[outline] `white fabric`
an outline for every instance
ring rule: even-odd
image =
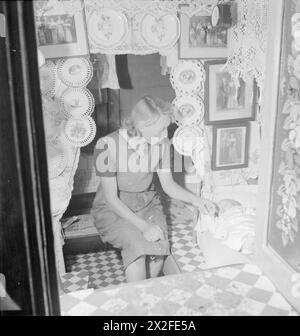
[[[108,75],[106,79],[103,83],[100,83],[102,89],[103,88],[113,89],[117,90],[120,89],[116,68],[115,55],[106,55],[108,63]]]
[[[238,6],[238,24],[232,29],[229,47],[229,55],[226,67],[238,84],[238,78],[242,78],[246,81],[254,77],[257,81],[259,87],[263,88],[264,84],[264,77],[266,65],[267,38],[268,24],[269,0],[237,0]]]
[[[45,63],[45,58],[43,54],[39,48],[38,50],[38,63],[39,67],[42,67]]]
[[[241,206],[233,206],[217,217],[205,215],[201,215],[195,228],[198,236],[208,231],[214,239],[220,240],[223,244],[236,251],[248,254],[252,253],[256,227],[256,214],[254,210],[249,208],[245,208]]]
[[[254,211],[250,209],[244,208],[240,206],[236,206],[228,210],[218,218],[216,218],[215,230],[214,235],[217,239],[221,239],[223,243],[234,250],[243,252],[243,248],[248,242],[248,238],[254,240],[255,235],[256,221],[256,216]]]

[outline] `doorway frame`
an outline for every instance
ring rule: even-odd
[[[0,197],[2,222],[0,230],[2,235],[3,241],[13,239],[16,234],[22,243],[22,264],[17,266],[22,270],[24,281],[21,291],[29,291],[21,300],[20,310],[15,312],[3,311],[0,314],[9,315],[40,315],[45,316],[60,315],[60,309],[57,270],[56,266],[49,191],[48,178],[48,170],[40,88],[33,1],[1,1],[2,10],[6,19],[6,30],[7,34],[1,47],[6,50],[4,63],[7,67],[3,81],[6,85],[7,90],[0,89],[0,99],[5,107],[1,112],[1,116],[12,131],[9,137],[1,137],[1,146],[8,154],[8,163],[15,172],[11,174],[17,187],[17,192],[11,200],[7,201],[5,197]],[[0,176],[0,193],[8,188],[7,183],[8,169],[2,169]],[[9,258],[16,253],[9,244],[5,244],[0,253],[4,259]],[[1,271],[13,273],[5,264],[0,263]],[[13,293],[6,292],[13,299]],[[15,216],[9,216],[13,210]],[[9,206],[9,201],[12,205],[12,211]]]

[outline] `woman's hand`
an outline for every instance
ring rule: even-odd
[[[162,230],[159,226],[156,225],[152,226],[149,225],[143,232],[143,234],[146,240],[150,242],[154,242],[159,240],[163,240],[165,239],[164,234]]]
[[[208,215],[214,216],[215,215],[218,213],[218,209],[215,203],[212,202],[206,199],[198,197],[196,197],[191,204],[200,209],[201,213]]]

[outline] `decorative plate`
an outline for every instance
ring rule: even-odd
[[[175,148],[178,153],[184,156],[192,156],[194,151],[198,149],[201,150],[203,146],[203,130],[200,128],[196,126],[180,126],[175,132],[173,139],[173,144]]]
[[[67,118],[71,117],[74,118],[78,118],[92,115],[95,105],[95,102],[93,97],[89,90],[81,88],[72,88],[64,91],[61,97],[61,105],[63,113],[65,114]]]
[[[176,15],[172,14],[167,14],[157,18],[150,14],[145,14],[142,19],[140,23],[140,32],[143,39],[146,45],[152,49],[160,50],[172,48],[178,40],[180,36],[180,22]]]
[[[90,39],[99,47],[103,49],[112,49],[118,46],[125,40],[128,35],[129,30],[129,26],[127,18],[122,12],[107,8],[103,8],[99,14],[96,10],[89,16],[88,21],[88,31]]]
[[[47,61],[44,65],[39,68],[40,84],[41,91],[42,95],[49,97],[53,97],[55,93],[56,77],[56,68],[55,64],[51,61]]]
[[[196,124],[202,121],[204,116],[205,111],[204,108],[204,104],[202,100],[199,96],[191,95],[184,96],[180,96],[175,98],[173,104],[175,108],[174,115],[174,119],[176,123],[181,126]]]
[[[67,165],[67,157],[65,153],[61,147],[55,146],[51,143],[47,142],[47,153],[48,167],[48,171],[49,179],[53,179],[62,174]]]
[[[87,145],[92,142],[96,134],[96,125],[94,121],[91,117],[86,117],[84,118],[78,118],[76,119],[72,118],[68,120],[65,124],[63,128],[63,134],[70,144],[76,147],[83,147]]]
[[[82,57],[77,57],[79,58],[60,59],[57,64],[57,70],[59,79],[67,86],[72,87],[84,87],[89,83],[92,78],[93,74],[93,68],[91,63],[89,59]]]
[[[192,60],[194,61],[180,61],[172,70],[170,78],[171,83],[173,87],[178,93],[183,94],[195,94],[200,92],[203,90],[203,86],[205,79],[205,72],[204,67],[201,62]]]

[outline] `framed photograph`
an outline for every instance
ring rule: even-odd
[[[256,117],[257,101],[257,88],[256,81],[254,80],[248,83],[241,79],[239,81],[239,85],[236,84],[231,76],[227,71],[223,71],[223,68],[226,62],[226,58],[222,60],[208,61],[205,62],[206,77],[205,88],[205,108],[206,112],[205,119],[205,124],[207,125],[222,124],[236,122],[254,121]]]
[[[249,155],[250,123],[239,123],[241,124],[223,125],[214,126],[213,131],[213,139],[212,162],[212,170],[217,171],[222,170],[226,170],[239,169],[248,167]]]
[[[84,10],[78,12],[74,15],[70,15],[66,13],[64,7],[59,2],[55,2],[56,5],[42,15],[36,17],[37,42],[39,47],[46,59],[87,55],[89,53],[88,46]]]
[[[191,16],[191,17],[184,13],[180,13],[181,30],[181,34],[179,42],[179,59],[211,59],[226,58],[228,55],[228,48],[229,32],[228,28],[213,27],[211,23],[211,13],[202,11]]]

